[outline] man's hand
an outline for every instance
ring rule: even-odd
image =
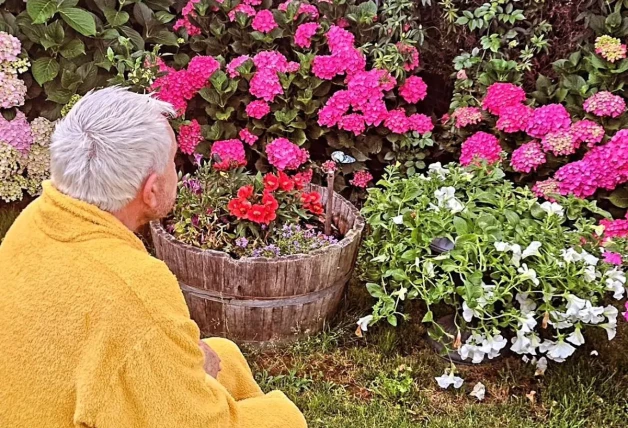
[[[211,349],[203,340],[199,341],[199,346],[205,357],[204,368],[206,373],[215,378],[216,378],[220,370],[221,370],[220,365],[221,361],[219,357],[216,352]]]

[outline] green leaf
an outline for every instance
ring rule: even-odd
[[[60,66],[56,59],[47,57],[43,57],[45,58],[40,58],[34,61],[32,65],[32,72],[33,76],[37,82],[40,86],[47,82],[52,80],[56,78],[59,72]]]
[[[380,298],[385,296],[385,293],[381,286],[375,283],[367,283],[366,286],[367,290],[372,297],[376,298]]]
[[[624,73],[624,72],[628,71],[628,61],[626,58],[619,63],[618,64],[618,68],[614,70],[611,70],[611,73],[616,74]]]
[[[164,29],[153,35],[146,40],[152,43],[162,44],[168,46],[178,46],[177,37],[174,33]]]
[[[63,20],[71,27],[84,36],[91,36],[96,34],[96,27],[94,17],[88,12],[82,9],[76,8],[60,9],[60,14]]]
[[[468,233],[468,227],[467,222],[462,218],[457,216],[453,218],[453,221],[454,225],[457,235],[463,235]]]
[[[46,22],[56,13],[57,9],[57,4],[56,0],[28,0],[26,6],[27,12],[33,21],[34,24],[41,24]]]
[[[153,19],[153,13],[151,9],[146,5],[142,3],[135,3],[133,10],[133,14],[138,23],[143,27],[146,27],[149,22]]]
[[[145,43],[143,38],[138,32],[131,28],[127,26],[123,26],[119,28],[132,42],[137,48],[139,50],[144,50]]]
[[[77,6],[78,2],[78,0],[58,0],[57,3],[58,10],[70,8]]]
[[[107,21],[112,27],[118,27],[125,24],[129,19],[129,15],[127,12],[106,7],[104,11],[104,14]]]
[[[607,17],[605,21],[605,24],[609,30],[613,31],[612,30],[622,24],[622,17],[620,13],[618,12],[614,12],[607,16]]]
[[[55,81],[50,81],[44,85],[44,91],[47,96],[46,100],[62,105],[63,104],[67,104],[74,92],[67,89],[63,88],[59,82]]]
[[[628,208],[628,189],[624,188],[620,188],[615,190],[610,194],[608,198],[615,206],[623,209]]]
[[[395,327],[397,326],[397,319],[395,315],[389,315],[387,318],[388,323]]]
[[[224,121],[228,120],[235,109],[232,107],[227,107],[224,112],[217,112],[216,114],[216,118],[219,120]]]
[[[422,320],[422,322],[426,323],[429,322],[433,322],[433,314],[431,310],[429,310],[425,315]]]

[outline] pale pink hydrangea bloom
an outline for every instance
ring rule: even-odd
[[[0,107],[4,109],[21,106],[24,105],[27,88],[23,81],[17,77],[17,75],[0,71]]]
[[[297,169],[308,160],[309,156],[308,152],[285,138],[277,138],[265,147],[265,148],[269,163],[280,171]]]
[[[399,94],[407,103],[414,104],[422,100],[426,97],[427,93],[427,86],[423,80],[423,79],[417,76],[409,76],[403,84],[399,89]]]
[[[0,63],[7,62],[13,62],[17,60],[19,55],[21,51],[21,43],[19,39],[5,32],[0,31]]]
[[[260,100],[256,100],[249,103],[246,107],[245,111],[248,116],[257,119],[261,119],[265,116],[270,112],[270,107],[268,103],[264,101]]]
[[[512,153],[511,160],[511,165],[515,171],[520,172],[529,173],[532,171],[537,169],[542,164],[546,163],[546,158],[545,154],[541,149],[539,142],[529,142],[519,147]]]
[[[453,112],[452,117],[455,118],[455,126],[458,128],[463,128],[470,125],[474,125],[479,123],[482,119],[482,113],[480,109],[476,107],[459,107]]]
[[[608,35],[604,35],[599,37],[595,41],[595,52],[610,62],[613,63],[619,60],[626,58],[627,49],[626,45],[621,43],[620,39],[612,37]]]
[[[362,170],[354,173],[354,177],[353,178],[350,182],[353,186],[361,188],[365,188],[368,186],[368,182],[372,180],[373,178],[372,174],[368,171]]]
[[[569,130],[560,130],[547,133],[542,140],[542,145],[544,150],[550,152],[556,156],[565,156],[573,154],[579,148],[580,144],[573,136]]]
[[[472,164],[478,164],[482,161],[486,161],[487,164],[492,164],[501,161],[502,149],[497,138],[493,135],[481,131],[476,133],[463,142],[461,149],[460,163],[464,166]]]
[[[192,154],[195,150],[197,146],[203,139],[201,132],[201,128],[199,124],[195,118],[188,124],[181,125],[179,129],[178,141],[179,147],[182,153],[187,154]]]
[[[213,167],[218,170],[227,170],[246,165],[246,157],[243,143],[237,139],[231,139],[229,140],[222,140],[214,142],[211,149],[211,155],[215,160]]]
[[[511,106],[505,107],[500,110],[500,114],[496,124],[497,129],[507,133],[513,133],[525,131],[529,120],[533,113],[533,108],[523,104],[516,104]]]
[[[607,91],[602,91],[595,94],[586,100],[583,105],[585,111],[600,117],[606,117],[617,118],[626,111],[626,104],[624,99],[621,96],[615,95]]]
[[[267,10],[260,10],[255,16],[252,22],[252,28],[257,31],[264,33],[268,33],[278,27],[278,26],[271,11]]]
[[[555,202],[555,199],[549,196],[553,194],[558,195],[560,194],[559,184],[561,184],[556,180],[552,178],[537,182],[533,187],[532,190],[537,196],[548,200],[551,202]]]
[[[571,117],[563,105],[559,104],[549,104],[535,109],[528,121],[526,131],[531,137],[538,138],[542,138],[550,132],[569,129],[571,124]]]
[[[11,146],[22,154],[26,154],[28,153],[33,142],[33,137],[29,123],[23,112],[18,110],[13,120],[8,121],[0,114],[0,141]]]
[[[487,91],[482,103],[482,108],[495,115],[500,115],[501,109],[522,103],[526,98],[525,92],[522,88],[510,83],[495,83],[487,88]]]

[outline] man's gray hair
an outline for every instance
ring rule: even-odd
[[[169,125],[164,115],[175,115],[172,105],[145,94],[137,94],[120,87],[111,87],[86,94],[57,125],[53,134],[50,148],[51,158],[51,181],[59,191],[74,198],[94,205],[108,212],[117,212],[134,199],[146,178],[152,173],[163,174],[169,162],[172,145],[168,130]]]

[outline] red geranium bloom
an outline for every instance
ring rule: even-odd
[[[277,201],[273,195],[269,192],[265,191],[262,198],[262,202],[265,207],[267,207],[273,211],[276,211],[279,206],[279,205]]]
[[[279,175],[279,188],[284,191],[291,191],[294,189],[295,185],[294,181],[286,174],[280,170]]]
[[[300,190],[303,189],[306,184],[310,183],[312,179],[313,171],[312,169],[308,169],[308,170],[295,174],[293,178],[295,185],[296,188]]]
[[[267,206],[266,206],[264,218],[266,224],[268,224],[276,219],[276,209],[272,209],[271,207]]]
[[[321,195],[317,192],[306,193],[302,194],[301,199],[303,206],[303,208],[307,210],[316,215],[320,215],[324,212],[321,202]]]
[[[254,189],[252,185],[245,185],[247,186],[243,186],[238,190],[237,195],[239,199],[242,199],[247,200],[253,195],[254,191]]]
[[[265,190],[272,192],[278,189],[280,184],[280,181],[278,177],[271,173],[265,175],[263,180],[264,184]]]
[[[324,211],[323,205],[319,203],[314,203],[316,204],[310,204],[308,210],[312,213],[316,215],[322,215]]]
[[[247,219],[253,222],[261,224],[268,224],[277,217],[275,211],[266,206],[258,204],[254,204],[248,212]]]
[[[232,199],[228,204],[228,208],[231,214],[235,216],[240,219],[243,218],[247,218],[249,212],[252,206],[250,202],[244,199]]]

